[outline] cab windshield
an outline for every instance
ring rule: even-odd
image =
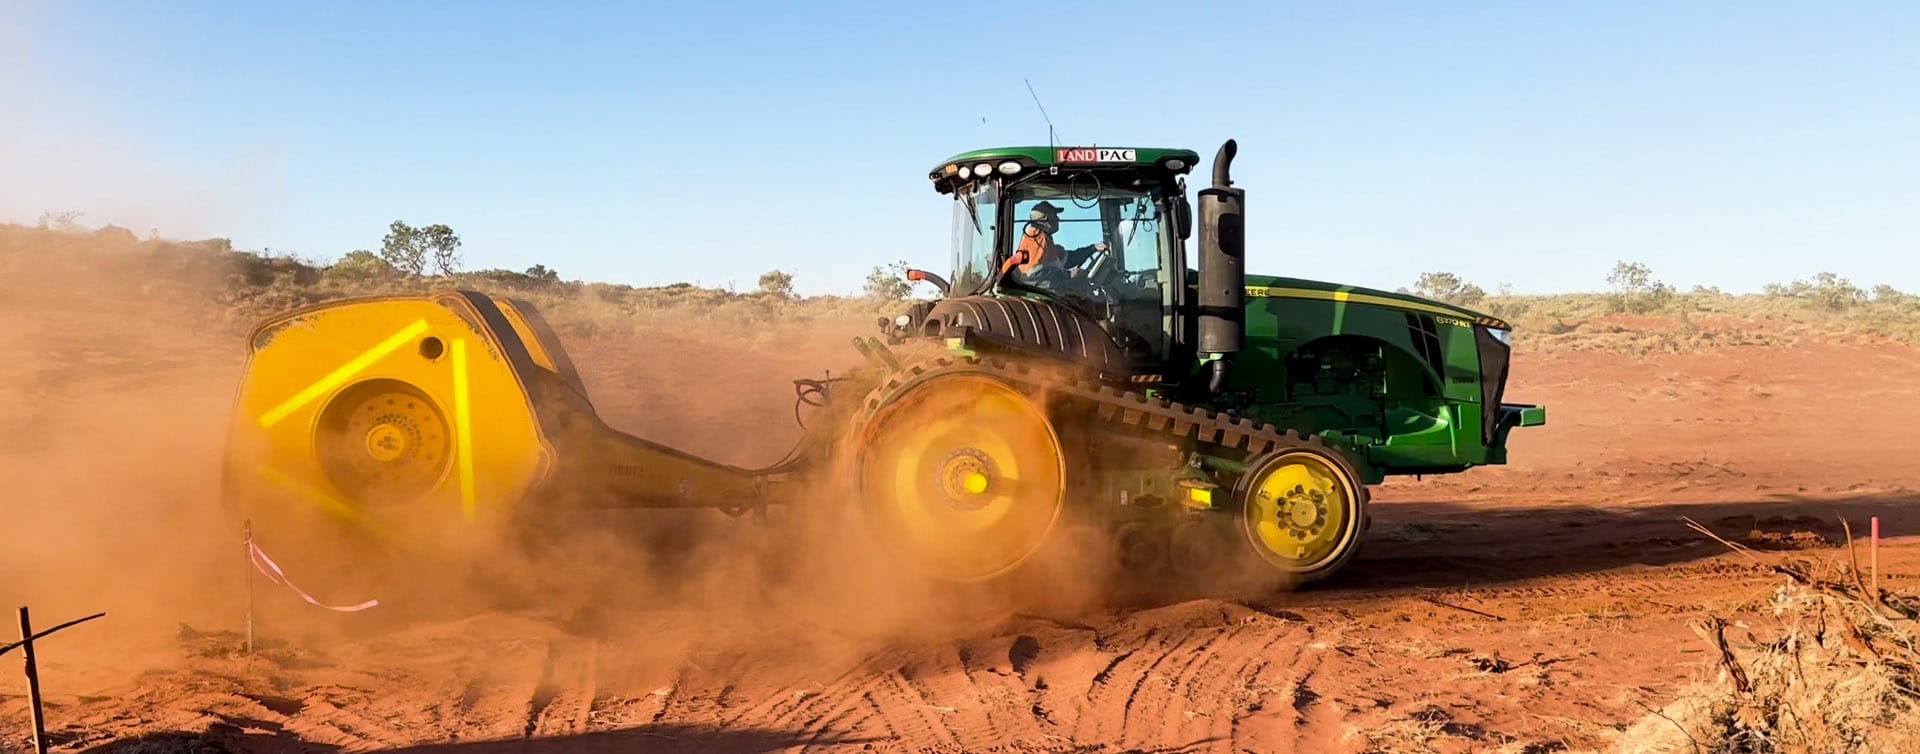
[[[1014,248],[1027,252],[1010,277],[1023,284],[1065,295],[1110,301],[1150,299],[1158,303],[1165,283],[1162,265],[1164,237],[1157,197],[1148,191],[1110,187],[1094,189],[1073,185],[1029,184],[1013,189],[1010,216],[1015,218]]]
[[[1179,269],[1169,269],[1177,251],[1176,233],[1161,214],[1170,200],[1158,185],[1124,187],[1088,172],[1010,182],[997,179],[977,182],[956,190],[951,243],[953,277],[949,296],[982,294],[991,280],[1003,292],[1029,292],[1054,297],[1103,322],[1122,347],[1132,353],[1165,355],[1170,345]]]
[[[984,181],[957,192],[952,225],[952,271],[954,275],[952,289],[956,294],[976,292],[984,285],[994,266],[994,229],[996,220],[998,186],[996,181]]]

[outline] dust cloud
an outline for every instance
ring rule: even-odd
[[[222,282],[209,274],[176,272],[119,236],[20,232],[0,242],[0,462],[0,524],[9,535],[0,551],[0,605],[31,605],[42,625],[105,610],[110,618],[62,640],[73,650],[126,673],[177,661],[182,635],[238,635],[246,613],[246,567],[238,513],[224,509],[219,494],[221,454],[231,400],[240,377],[245,326],[211,295]],[[569,636],[615,645],[638,667],[671,668],[697,652],[779,652],[797,667],[823,661],[850,662],[884,647],[941,640],[977,632],[1034,609],[1068,613],[1099,604],[1103,553],[1070,536],[1024,579],[990,588],[940,586],[901,567],[861,526],[845,479],[826,478],[760,519],[701,510],[625,510],[545,516],[541,539],[505,544],[474,562],[387,569],[352,590],[330,589],[321,564],[282,557],[291,577],[333,604],[378,598],[380,608],[345,616],[312,608],[275,587],[256,582],[253,598],[261,642],[308,648],[450,631],[479,622],[536,637]],[[799,442],[792,378],[844,375],[859,363],[847,339],[871,325],[844,321],[793,321],[760,326],[711,320],[689,325],[556,321],[601,415],[623,431],[741,467],[765,466]],[[437,648],[442,655],[485,651],[455,643]],[[52,248],[29,239],[68,238],[67,247]],[[342,565],[367,566],[343,550]]]
[[[216,472],[229,398],[240,361],[236,340],[223,338],[219,316],[174,293],[180,288],[211,289],[207,279],[155,280],[144,252],[92,236],[75,236],[51,245],[35,242],[41,235],[0,227],[0,316],[0,532],[0,606],[31,606],[41,627],[104,610],[110,618],[62,636],[62,644],[86,646],[103,637],[136,633],[180,621],[233,622],[242,542],[220,524]]]

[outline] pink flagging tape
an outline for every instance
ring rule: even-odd
[[[307,603],[328,610],[346,613],[358,612],[377,606],[378,600],[370,600],[350,606],[333,606],[322,603],[290,581],[279,566],[262,550],[250,540],[247,544],[255,568],[271,581],[286,587]]]

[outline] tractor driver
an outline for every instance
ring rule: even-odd
[[[1098,243],[1076,249],[1068,250],[1055,243],[1052,236],[1060,229],[1059,208],[1043,200],[1030,210],[1030,216],[1014,254],[1008,259],[1007,264],[1012,267],[1020,281],[1049,291],[1066,292],[1068,287],[1085,288],[1085,283],[1075,284],[1079,275],[1078,267],[1094,253],[1108,250],[1107,243]]]

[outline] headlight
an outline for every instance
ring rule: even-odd
[[[1505,329],[1497,329],[1489,328],[1489,333],[1497,340],[1505,346],[1511,347],[1511,339],[1512,335],[1511,330]]]

